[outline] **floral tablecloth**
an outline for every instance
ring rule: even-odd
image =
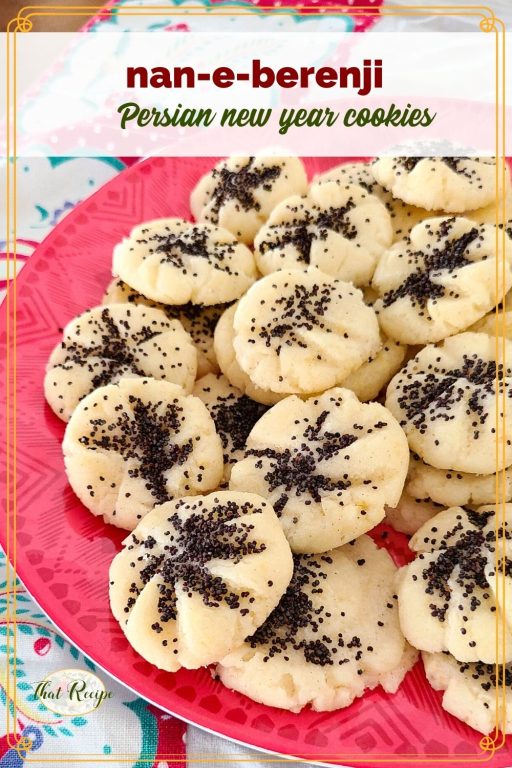
[[[0,716],[3,728],[0,740],[0,767],[5,768],[22,768],[26,754],[8,746],[21,736],[31,739],[30,763],[51,759],[69,766],[84,766],[84,762],[73,759],[73,754],[86,753],[111,760],[115,755],[127,754],[136,756],[132,763],[133,767],[154,766],[165,768],[169,763],[158,760],[158,754],[181,754],[184,758],[172,763],[176,766],[185,766],[184,724],[147,703],[116,682],[108,680],[107,685],[113,695],[107,704],[89,714],[81,716],[61,716],[51,711],[35,697],[34,684],[51,671],[68,668],[89,669],[96,673],[95,665],[59,634],[48,619],[33,602],[19,582],[15,588],[15,600],[11,580],[7,586],[5,556],[0,552],[0,653],[4,656],[0,667]],[[13,645],[14,631],[6,615],[12,616],[14,600],[16,604],[16,691],[14,696],[6,680],[6,644]],[[9,707],[9,721],[12,726],[9,741],[6,734],[7,709]]]

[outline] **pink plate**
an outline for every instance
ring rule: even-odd
[[[199,177],[214,164],[212,159],[151,158],[124,171],[70,213],[40,245],[17,279],[17,570],[23,583],[60,630],[99,666],[155,705],[199,726],[260,749],[327,763],[375,765],[374,761],[387,756],[394,762],[432,766],[445,759],[465,765],[477,759],[489,759],[480,749],[480,735],[442,711],[439,695],[427,685],[421,664],[416,665],[394,697],[375,690],[342,711],[320,714],[308,710],[295,714],[259,705],[213,680],[208,670],[163,673],[142,660],[130,647],[109,609],[107,571],[125,533],[93,517],[79,502],[66,482],[60,446],[64,427],[44,401],[42,384],[46,359],[59,338],[59,328],[84,309],[98,303],[109,280],[112,248],[136,222],[169,215],[189,217],[188,194]],[[407,557],[406,538],[392,532],[384,538],[377,532],[378,541],[391,549],[399,563]],[[343,161],[339,158],[306,160],[310,175]],[[510,739],[507,747],[494,754],[492,765],[499,768],[512,764]],[[0,339],[5,347],[6,331],[6,310],[4,302],[0,324]],[[5,546],[5,529],[0,534]]]

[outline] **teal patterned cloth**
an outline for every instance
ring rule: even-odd
[[[184,724],[156,709],[104,674],[61,635],[33,601],[19,581],[13,582],[12,569],[7,580],[5,554],[0,553],[0,767],[5,768],[21,768],[27,753],[8,746],[23,736],[32,742],[29,760],[66,759],[66,768],[83,768],[85,764],[78,759],[81,754],[109,757],[108,766],[122,766],[166,768],[170,763],[156,756],[174,754],[183,758],[171,764],[185,767]],[[48,673],[68,668],[90,670],[99,675],[112,697],[91,713],[81,716],[62,716],[51,711],[35,695],[35,687]],[[115,760],[116,755],[124,755],[128,760]],[[13,624],[14,614],[16,618],[16,631]],[[11,736],[7,737],[7,723]]]

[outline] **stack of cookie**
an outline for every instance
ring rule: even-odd
[[[231,158],[220,163],[197,184],[190,197],[195,223],[172,217],[138,224],[113,252],[113,282],[107,287],[103,303],[70,322],[49,361],[45,382],[46,400],[67,426],[62,447],[70,485],[90,512],[131,532],[111,566],[111,607],[132,646],[149,661],[168,671],[214,664],[222,682],[260,702],[297,711],[308,704],[319,711],[343,707],[376,685],[395,692],[420,650],[452,653],[455,660],[430,674],[434,686],[448,685],[453,664],[467,662],[449,646],[424,647],[412,629],[403,573],[400,608],[395,566],[387,552],[366,535],[387,516],[394,527],[412,533],[447,507],[463,505],[465,515],[480,515],[480,506],[494,501],[495,472],[507,468],[507,494],[512,497],[511,443],[496,457],[496,412],[512,427],[503,400],[511,391],[512,340],[498,347],[490,335],[490,313],[512,285],[512,247],[507,234],[504,264],[497,270],[496,228],[489,222],[496,166],[490,160],[462,158],[389,158],[341,166],[309,183],[298,158]],[[442,591],[448,583],[438,569],[434,580]],[[470,663],[489,663],[480,652]],[[509,182],[502,196],[509,203]]]
[[[371,162],[344,163],[317,177],[317,181],[335,181],[345,184],[358,184],[382,201],[390,214],[393,232],[393,242],[407,238],[414,226],[425,219],[450,214],[462,214],[478,224],[496,224],[497,204],[501,222],[503,208],[505,213],[505,222],[512,217],[512,184],[508,167],[503,175],[498,173],[498,195],[496,196],[495,164],[489,160],[483,160],[489,167],[485,169],[478,159],[462,158],[403,158],[384,158]]]
[[[506,733],[512,732],[512,613],[510,600],[506,601],[503,581],[510,582],[510,566],[512,554],[512,504],[506,504],[504,509],[492,505],[482,506],[473,511],[454,506],[438,514],[420,528],[409,542],[417,557],[399,572],[398,585],[400,624],[405,635],[414,647],[421,650],[428,680],[435,689],[444,691],[443,706],[448,711],[482,733],[489,733],[496,727]],[[503,666],[496,666],[497,659]]]
[[[466,211],[484,203],[493,165],[489,162],[458,158],[447,159],[383,158],[372,164],[373,176],[396,195],[400,194],[406,210],[416,204],[408,220],[419,222],[379,260],[371,285],[380,294],[375,306],[381,326],[391,338],[413,345],[428,345],[391,381],[386,401],[408,435],[412,453],[408,477],[399,506],[388,511],[388,519],[398,530],[411,534],[424,522],[445,506],[457,504],[476,506],[495,500],[496,468],[504,469],[495,459],[495,406],[486,399],[485,376],[489,382],[502,370],[501,359],[507,357],[507,344],[503,344],[497,360],[494,341],[459,333],[468,330],[494,336],[496,322],[493,309],[510,286],[510,238],[505,236],[505,252],[498,270],[496,262],[497,244],[496,229],[490,222],[497,212],[489,206]],[[428,422],[437,420],[439,424],[456,423],[461,431],[448,437],[448,427],[442,428],[432,444],[428,437],[434,431]],[[437,208],[464,214],[459,216],[426,218],[426,207],[433,207],[434,201]],[[504,193],[506,212],[510,215],[511,200],[510,179],[507,173]],[[482,388],[485,414],[476,404],[478,397],[475,387]],[[507,500],[512,498],[510,480],[507,472]],[[479,370],[478,380],[466,374],[473,369]],[[435,179],[431,186],[424,183],[427,178]],[[506,323],[498,330],[507,334]],[[461,387],[466,391],[462,398],[458,393]],[[435,348],[429,345],[446,340]]]
[[[507,500],[512,499],[512,454],[509,441],[498,451],[497,417],[501,420],[505,432],[511,427],[505,405],[512,381],[512,342],[504,338],[498,346],[493,336],[482,333],[466,332],[449,337],[438,345],[426,345],[392,380],[387,390],[386,405],[397,418],[408,437],[411,455],[407,479],[400,502],[395,508],[387,510],[388,521],[398,530],[411,535],[427,520],[443,508],[458,505],[473,508],[495,501],[498,478]]]

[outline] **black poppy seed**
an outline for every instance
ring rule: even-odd
[[[217,607],[222,603],[233,609],[240,609],[241,615],[247,615],[248,609],[240,607],[241,596],[232,591],[222,579],[209,571],[208,564],[213,559],[229,560],[233,564],[239,563],[245,555],[259,554],[266,549],[265,544],[259,543],[252,538],[253,525],[246,523],[243,518],[244,514],[255,513],[259,510],[249,503],[241,505],[231,501],[224,503],[218,503],[206,513],[194,512],[184,519],[176,511],[169,519],[174,529],[172,544],[167,546],[165,554],[150,557],[140,573],[142,584],[146,584],[157,572],[160,576],[158,607],[160,623],[176,619],[176,585],[178,581],[184,594],[191,596],[195,593],[200,595],[206,606]],[[153,537],[149,536],[141,544],[142,548],[151,550],[155,543]],[[200,504],[189,503],[194,508],[201,508]],[[158,633],[158,622],[152,628]]]
[[[225,463],[233,463],[237,459],[232,454],[245,448],[248,435],[256,423],[269,408],[244,395],[238,397],[234,394],[225,396],[219,396],[215,403],[208,405],[210,411],[223,445]]]
[[[170,499],[167,488],[166,473],[175,466],[181,466],[186,462],[192,451],[192,439],[180,444],[173,442],[172,437],[180,433],[180,419],[183,408],[173,403],[167,403],[162,410],[162,402],[145,403],[139,398],[132,395],[128,397],[133,413],[125,411],[119,413],[115,421],[110,424],[98,424],[98,420],[91,420],[89,434],[82,436],[81,443],[91,450],[113,451],[118,453],[126,459],[134,460],[128,473],[131,478],[141,478],[146,481],[146,487],[160,504]]]
[[[455,404],[467,397],[468,413],[474,413],[480,425],[487,421],[489,413],[487,398],[495,394],[496,379],[500,387],[504,379],[503,367],[492,360],[483,360],[476,355],[464,354],[461,368],[444,370],[428,371],[420,378],[409,377],[403,381],[398,398],[398,403],[406,418],[423,434],[428,428],[430,422],[452,420],[452,411]],[[478,439],[477,433],[473,438]]]
[[[308,593],[308,589],[315,593],[322,593],[321,589],[313,589],[312,584],[324,582],[328,575],[321,569],[321,565],[314,555],[294,555],[294,570],[291,582],[279,603],[267,619],[246,642],[254,648],[264,644],[267,648],[268,659],[291,649],[302,652],[306,661],[316,665],[324,666],[333,664],[332,653],[332,639],[325,635],[315,641],[297,638],[299,630],[308,627],[314,632],[318,632],[318,628],[323,622],[324,607],[314,609],[312,600]],[[285,660],[290,657],[282,656]]]
[[[460,523],[455,528],[449,531],[442,542],[436,558],[422,572],[423,579],[426,583],[425,590],[426,594],[439,596],[444,602],[440,606],[434,603],[430,605],[431,615],[444,623],[452,595],[451,590],[448,585],[450,579],[454,579],[457,584],[462,588],[464,597],[469,599],[468,609],[473,612],[479,607],[480,602],[473,593],[476,588],[485,589],[489,587],[485,570],[488,562],[486,540],[482,530],[469,529],[464,531],[450,544],[450,539],[462,527]],[[466,630],[461,628],[461,633],[465,634]],[[462,605],[458,608],[463,609]]]
[[[433,278],[438,277],[444,271],[452,272],[471,263],[466,254],[467,249],[479,236],[479,228],[473,227],[470,231],[456,239],[447,241],[441,249],[434,249],[431,253],[418,251],[410,254],[410,258],[416,263],[417,267],[415,271],[409,274],[403,283],[395,289],[391,290],[384,294],[382,301],[384,307],[389,307],[399,299],[406,297],[410,299],[412,306],[425,308],[429,299],[442,298],[446,292],[445,286],[440,282],[436,282]],[[443,233],[439,232],[439,237],[443,237]]]
[[[344,238],[351,240],[357,237],[358,231],[356,226],[348,217],[349,212],[355,208],[355,202],[350,198],[345,205],[336,207],[323,208],[316,206],[299,211],[291,207],[292,214],[294,211],[298,215],[289,221],[268,226],[268,233],[269,239],[262,241],[259,245],[260,253],[281,249],[289,245],[293,246],[296,250],[300,261],[306,264],[310,264],[312,244],[316,241],[325,241],[331,231],[341,234]]]
[[[261,207],[254,195],[254,191],[261,188],[267,191],[271,190],[275,181],[281,176],[283,168],[278,164],[270,165],[266,167],[259,168],[255,166],[255,157],[250,157],[247,164],[232,170],[223,165],[219,168],[215,168],[212,172],[212,177],[215,183],[211,198],[211,204],[209,208],[209,217],[214,223],[218,223],[218,216],[221,207],[229,200],[235,200],[238,207],[245,211],[254,210],[259,211]]]

